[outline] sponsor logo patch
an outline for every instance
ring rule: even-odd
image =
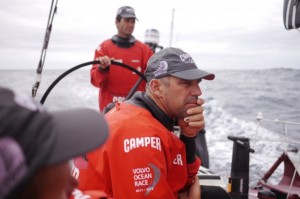
[[[161,141],[159,137],[141,137],[139,138],[135,138],[125,139],[123,143],[124,147],[124,152],[127,153],[134,149],[142,147],[148,147],[156,149],[160,151],[161,151]]]
[[[189,54],[182,54],[179,56],[182,61],[182,62],[189,63],[194,63],[194,61]]]
[[[142,192],[146,193],[143,195],[148,195],[155,187],[159,181],[160,179],[161,173],[159,169],[159,168],[152,164],[148,164],[146,167],[140,168],[136,168],[132,169],[133,175],[134,185],[137,193],[138,192]]]
[[[168,67],[168,63],[165,61],[160,61],[158,68],[153,72],[154,76],[156,77],[161,75],[167,73]]]

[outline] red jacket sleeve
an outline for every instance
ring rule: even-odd
[[[98,68],[99,66],[99,64],[94,64],[91,69],[90,72],[92,86],[93,84],[96,87],[101,88],[108,75],[107,76],[107,72],[99,72]],[[107,53],[104,52],[103,44],[100,44],[98,48],[95,50],[94,59],[95,61],[96,59],[97,58],[101,56],[103,56]]]
[[[188,186],[189,187],[194,181],[196,175],[197,175],[199,168],[201,164],[201,161],[197,156],[194,162],[187,165],[188,174],[188,178],[186,186]]]

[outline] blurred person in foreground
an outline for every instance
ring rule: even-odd
[[[97,189],[102,190],[115,199],[124,198],[166,198],[170,199],[174,198],[200,198],[200,186],[197,174],[201,161],[196,155],[196,146],[195,139],[198,133],[205,126],[203,111],[204,100],[199,97],[203,94],[198,84],[203,80],[213,80],[215,75],[199,69],[189,54],[177,48],[166,48],[153,55],[149,60],[145,74],[147,81],[145,92],[136,92],[132,98],[118,105],[105,115],[111,130],[110,138],[103,147],[87,154],[87,167],[79,168],[79,186],[82,190],[91,189]],[[181,130],[179,136],[173,133],[174,124],[178,124]]]
[[[65,199],[70,198],[73,191],[77,186],[77,181],[71,174],[71,166],[69,160],[92,150],[102,145],[106,140],[108,136],[108,127],[103,115],[94,110],[85,108],[75,109],[65,111],[49,112],[44,110],[29,97],[15,92],[11,89],[0,87],[0,199]],[[97,197],[104,194],[100,191],[93,195]]]
[[[123,6],[118,9],[115,21],[117,32],[118,33],[111,38],[104,41],[99,45],[95,52],[94,59],[100,61],[100,64],[94,64],[90,71],[92,85],[99,88],[99,108],[101,112],[110,103],[119,102],[123,101],[137,81],[138,81],[139,77],[136,73],[118,66],[111,65],[111,60],[125,64],[130,66],[142,73],[144,73],[148,60],[153,53],[150,47],[135,38],[132,34],[134,30],[136,19],[135,10],[129,6]],[[144,91],[145,87],[145,83],[143,80],[136,90]]]

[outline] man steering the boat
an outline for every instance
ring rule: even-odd
[[[202,94],[199,84],[202,79],[213,80],[215,75],[199,69],[189,54],[177,48],[166,48],[153,55],[149,60],[145,74],[147,81],[145,92],[136,92],[132,98],[122,103],[118,103],[106,116],[110,129],[110,137],[104,146],[86,155],[77,166],[79,177],[79,188],[83,190],[97,189],[105,192],[108,196],[116,199],[123,198],[165,198],[169,199],[186,198],[200,198],[200,188],[197,174],[201,161],[196,155],[196,148],[195,139],[198,133],[205,126],[203,111],[204,100],[199,98]],[[176,122],[180,128],[180,133],[176,136],[172,130]]]
[[[93,65],[90,72],[92,85],[99,88],[99,107],[102,112],[109,103],[119,102],[123,101],[133,86],[140,77],[135,73],[120,67],[110,66],[112,60],[126,64],[143,73],[144,73],[148,60],[153,53],[149,46],[136,39],[132,34],[134,30],[136,19],[135,10],[129,6],[123,6],[118,9],[115,21],[117,29],[117,34],[101,43],[95,51],[94,60],[100,61],[100,64]],[[144,91],[145,87],[145,82],[141,82],[137,90]]]

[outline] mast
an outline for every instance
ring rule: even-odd
[[[173,7],[172,11],[171,26],[170,30],[170,34],[169,47],[173,46],[172,45],[173,37],[173,32],[174,20],[174,16],[175,10]]]

